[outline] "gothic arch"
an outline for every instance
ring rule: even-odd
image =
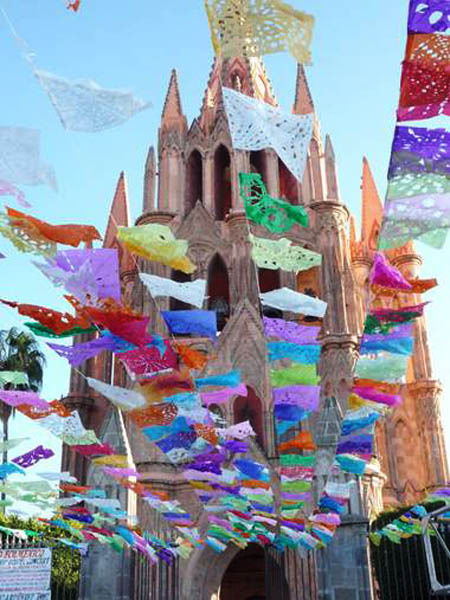
[[[193,149],[188,158],[186,165],[185,205],[185,212],[188,213],[195,205],[197,201],[203,202],[203,161],[201,153],[198,149]]]
[[[265,150],[261,150],[257,151],[251,151],[249,156],[250,162],[250,171],[254,173],[258,173],[261,175],[264,182],[267,183],[267,156]]]
[[[191,310],[192,306],[182,301],[170,296],[169,305],[170,310]],[[170,278],[173,281],[181,283],[188,282],[192,280],[191,276],[181,271],[176,270],[172,270]]]
[[[249,420],[256,435],[256,440],[260,447],[264,449],[264,419],[262,402],[256,394],[252,387],[247,386],[247,396],[237,396],[234,401],[233,406],[233,422],[237,423]]]
[[[298,188],[297,184],[297,180],[295,177],[280,158],[278,158],[278,162],[280,194],[280,198],[284,199],[292,204],[299,204]]]
[[[259,292],[264,293],[281,288],[280,270],[275,270],[260,268],[258,270],[258,278]],[[282,318],[282,311],[271,307],[267,307],[263,306],[263,315],[272,318]]]
[[[228,148],[223,144],[219,144],[215,150],[213,163],[214,167],[214,199],[215,219],[222,222],[231,209],[232,205],[231,165],[231,157]]]
[[[216,253],[212,258],[209,264],[208,271],[208,309],[216,311],[217,317],[217,325],[219,332],[223,329],[230,315],[230,298],[229,279],[227,267],[223,259],[220,254]]]

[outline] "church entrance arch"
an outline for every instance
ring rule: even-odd
[[[256,545],[252,544],[247,547],[236,555],[229,565],[223,577],[220,589],[220,600],[266,600],[266,576],[264,548]]]

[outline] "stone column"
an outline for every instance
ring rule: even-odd
[[[251,243],[249,240],[249,234],[248,223],[244,211],[241,209],[232,211],[227,218],[232,246],[232,264],[230,282],[230,302],[231,306],[235,306],[244,299],[248,299],[252,306],[259,306],[258,285],[256,269],[251,257]]]
[[[121,553],[117,553],[111,548],[102,544],[90,542],[89,546],[88,555],[82,558],[81,580],[78,600],[132,600],[134,597],[132,586],[132,557],[130,551],[125,551]]]
[[[425,445],[424,452],[422,459],[426,464],[429,480],[425,484],[427,488],[436,488],[447,485],[449,475],[443,430],[441,416],[441,399],[443,390],[440,382],[431,380],[421,380],[408,385],[408,393],[412,395],[416,402],[416,406],[418,423],[417,424],[419,429],[422,433]]]

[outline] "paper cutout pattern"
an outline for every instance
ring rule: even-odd
[[[139,393],[132,390],[128,390],[120,387],[111,385],[93,378],[86,378],[88,385],[107,398],[116,406],[125,411],[133,410],[134,409],[143,407],[147,404],[145,397]]]
[[[448,0],[410,0],[410,6],[408,22],[408,28],[410,32],[421,33],[450,33],[450,8]]]
[[[23,185],[30,185],[47,184],[56,189],[56,183],[54,173],[52,168],[41,161],[40,152],[40,133],[38,130],[19,127],[0,127],[0,179],[9,183]]]
[[[326,312],[327,304],[321,300],[292,290],[286,287],[260,294],[261,299],[263,304],[276,308],[283,311],[289,311],[322,318]]]
[[[206,0],[205,4],[211,31],[212,42],[216,54],[220,54],[225,58],[240,56],[251,57],[257,57],[266,54],[288,50],[298,63],[310,63],[310,47],[314,24],[314,18],[306,13],[296,10],[291,6],[279,0]]]
[[[13,459],[12,458],[12,462],[23,468],[28,468],[34,465],[41,460],[49,458],[54,456],[54,452],[50,449],[46,449],[41,444],[31,451]]]
[[[191,334],[209,337],[215,342],[217,335],[217,317],[214,311],[199,310],[183,311],[160,311],[171,333],[176,334]]]
[[[64,128],[68,130],[87,132],[97,132],[120,125],[142,110],[147,108],[151,105],[135,97],[129,92],[117,90],[111,90],[100,87],[95,81],[88,80],[72,81],[47,72],[35,69],[34,74],[42,87],[47,94],[57,113]]]
[[[140,278],[153,297],[164,296],[169,296],[202,309],[206,291],[206,280],[198,279],[191,282],[178,282],[168,279],[145,273],[140,273]]]
[[[188,242],[184,240],[177,240],[168,226],[156,223],[150,223],[148,224],[131,227],[118,227],[117,239],[121,242],[132,252],[148,260],[158,262],[189,274],[196,270],[196,266],[192,263],[186,255],[188,248]]]
[[[252,243],[252,257],[258,267],[275,270],[281,269],[283,270],[297,272],[321,265],[322,255],[297,245],[293,245],[291,241],[286,238],[282,238],[277,240],[271,240],[250,235],[250,239]]]
[[[301,183],[306,164],[307,154],[312,135],[313,121],[313,115],[292,115],[270,105],[228,88],[222,88],[225,106],[234,148],[245,150],[260,150],[270,147],[274,149],[287,167]]]

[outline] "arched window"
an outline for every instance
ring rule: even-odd
[[[277,289],[281,288],[280,281],[280,270],[275,270],[260,268],[258,271],[258,280],[260,293],[265,293]],[[274,318],[282,318],[282,311],[268,306],[263,306],[263,315],[267,317]]]
[[[210,263],[208,271],[208,309],[216,311],[217,317],[217,325],[219,332],[223,329],[229,317],[230,313],[229,280],[226,266],[223,260],[219,254],[215,254]]]
[[[255,173],[259,173],[262,177],[264,182],[266,183],[266,175],[267,171],[266,166],[266,157],[264,149],[259,151],[250,151],[250,168],[251,172]]]
[[[192,306],[182,301],[172,297],[170,297],[169,306],[171,310],[191,310]],[[171,277],[172,281],[183,283],[186,282],[191,281],[191,276],[181,271],[173,270],[171,272]]]
[[[214,156],[214,192],[215,196],[214,200],[215,210],[215,218],[219,221],[223,221],[230,210],[232,206],[231,185],[231,162],[229,152],[225,146],[221,145],[216,150]]]
[[[238,396],[234,402],[234,423],[238,423],[249,420],[256,435],[256,440],[260,447],[264,448],[263,422],[262,405],[260,400],[253,389],[247,386],[248,396]]]
[[[278,159],[279,172],[280,190],[280,198],[284,199],[292,204],[299,204],[298,191],[297,184],[297,180],[281,159]]]
[[[190,155],[187,162],[186,169],[185,206],[185,211],[188,212],[194,207],[197,200],[203,201],[203,179],[202,156],[198,150],[193,150]]]
[[[316,298],[321,298],[319,283],[319,267],[314,267],[309,269],[299,272],[297,276],[297,291],[304,294]],[[304,316],[301,320],[312,323],[316,322],[320,323],[321,320],[313,316]]]

